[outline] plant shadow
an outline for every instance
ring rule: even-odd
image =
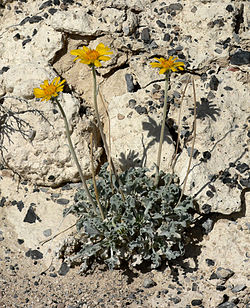
[[[45,117],[42,111],[35,109],[31,108],[27,108],[27,110],[23,111],[13,111],[9,108],[4,106],[4,99],[13,99],[18,100],[22,103],[26,103],[28,106],[28,102],[24,99],[16,97],[9,96],[5,96],[0,99],[0,155],[2,160],[2,164],[1,168],[5,167],[9,168],[4,156],[4,152],[8,152],[6,145],[5,147],[6,139],[9,144],[13,143],[12,139],[12,135],[17,133],[25,140],[29,140],[31,143],[34,138],[36,133],[33,129],[32,125],[22,118],[22,114],[23,115],[27,113],[32,113],[32,114],[41,116],[44,120],[48,121]]]
[[[130,168],[131,167],[145,167],[147,163],[148,154],[148,150],[156,143],[160,143],[161,123],[157,125],[157,122],[152,118],[148,116],[148,122],[142,122],[142,127],[145,132],[147,132],[146,136],[148,141],[145,145],[144,136],[142,133],[141,140],[141,144],[143,149],[142,152],[141,157],[139,157],[139,153],[134,150],[130,150],[127,154],[123,152],[121,153],[120,154],[119,161],[121,170],[126,170]],[[166,125],[165,128],[164,137],[163,142],[168,142],[166,143],[171,144],[173,143],[170,132],[169,131],[168,125]]]
[[[197,102],[196,110],[197,112],[197,119],[203,119],[206,117],[210,118],[214,121],[217,121],[216,116],[220,116],[220,113],[221,109],[217,107],[216,108],[216,104],[214,104],[206,98],[201,98],[201,103],[199,102]],[[192,115],[194,115],[194,108],[189,108],[189,111],[190,109]]]

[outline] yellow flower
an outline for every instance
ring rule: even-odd
[[[169,59],[162,58],[154,58],[157,62],[150,63],[151,66],[154,67],[160,68],[159,74],[165,74],[168,70],[177,71],[177,69],[184,70],[184,63],[182,62],[174,62],[179,58],[174,58],[171,56],[170,55]]]
[[[91,49],[85,46],[82,47],[83,50],[79,49],[73,50],[72,49],[70,53],[77,57],[73,60],[75,61],[80,58],[80,63],[83,63],[88,65],[92,67],[93,66],[100,67],[101,65],[100,61],[107,61],[111,59],[108,55],[113,53],[110,49],[110,48],[101,43],[97,45],[96,49]]]
[[[58,96],[58,92],[63,91],[63,87],[64,87],[63,83],[66,81],[64,80],[60,82],[60,77],[55,77],[52,82],[49,84],[48,80],[45,80],[43,84],[40,85],[41,89],[39,88],[34,88],[34,94],[36,98],[42,98],[42,101],[46,100],[47,101],[51,100],[52,97],[54,97]]]

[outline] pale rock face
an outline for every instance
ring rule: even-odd
[[[116,97],[109,103],[109,108],[111,143],[111,155],[120,169],[125,170],[130,167],[135,166],[141,166],[149,168],[153,172],[155,162],[156,163],[160,132],[160,122],[157,115],[149,116],[145,114],[138,114],[134,108],[129,107],[135,99],[138,106],[146,100],[145,90],[141,90],[134,94],[126,94]],[[169,168],[174,151],[174,147],[172,139],[168,131],[166,129],[166,137],[163,144],[163,157],[161,167],[165,170]]]
[[[79,181],[79,174],[74,162],[72,159],[65,134],[64,122],[59,110],[49,102],[33,102],[28,104],[21,100],[10,99],[5,99],[3,105],[6,110],[11,110],[12,114],[7,117],[2,133],[3,145],[3,158],[1,163],[6,164],[11,169],[21,176],[38,185],[57,186],[62,183]],[[71,137],[84,174],[87,178],[91,175],[90,166],[90,160],[89,143],[91,131],[93,132],[96,141],[98,142],[95,126],[91,120],[84,118],[81,119],[77,116],[79,111],[79,102],[69,94],[65,94],[61,102],[70,124],[71,129],[74,127]],[[96,168],[102,150],[95,141],[94,146],[94,163]]]

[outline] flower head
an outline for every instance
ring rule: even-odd
[[[34,88],[34,94],[36,98],[42,98],[42,101],[46,100],[47,101],[51,100],[52,97],[54,97],[58,96],[58,92],[62,91],[64,86],[63,83],[66,81],[64,80],[60,82],[60,77],[55,77],[52,82],[49,84],[48,80],[45,80],[43,84],[40,85],[41,89],[39,88]]]
[[[77,57],[73,60],[75,61],[79,58],[80,62],[88,65],[92,67],[93,66],[100,67],[101,65],[100,61],[107,61],[111,59],[108,55],[113,53],[110,49],[110,48],[101,43],[97,45],[96,49],[91,49],[85,46],[82,47],[82,51],[81,49],[71,50],[71,52],[70,53]]]
[[[179,58],[173,58],[171,55],[168,60],[162,57],[160,58],[154,58],[157,62],[150,63],[151,66],[154,67],[160,68],[159,74],[164,74],[170,70],[175,71],[177,71],[177,69],[184,70],[184,63],[182,62],[174,62]]]

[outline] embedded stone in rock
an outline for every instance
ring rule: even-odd
[[[232,270],[223,268],[221,267],[219,267],[216,271],[216,276],[220,279],[226,280],[233,276],[234,274],[234,272]]]
[[[146,278],[145,280],[144,278],[143,285],[144,288],[149,288],[153,287],[157,285],[156,282],[151,279]]]
[[[214,74],[211,78],[209,85],[211,90],[217,91],[219,83],[219,81],[215,75]]]
[[[19,245],[22,245],[24,242],[24,240],[22,239],[18,239],[17,241]]]
[[[61,198],[57,200],[57,203],[63,205],[65,205],[69,203],[69,200],[64,198]]]
[[[23,201],[18,201],[17,203],[17,207],[20,212],[21,212],[24,207],[24,205]]]
[[[41,220],[37,215],[34,210],[32,206],[30,206],[25,217],[23,221],[26,222],[30,223],[34,223],[37,221],[35,220],[41,221]]]
[[[52,0],[49,0],[45,2],[39,7],[39,10],[41,10],[50,6],[52,6]]]
[[[40,21],[44,19],[40,16],[31,16],[33,17],[29,18],[29,23],[31,24],[40,22]]]
[[[149,28],[144,28],[142,31],[141,35],[141,39],[146,43],[149,43],[150,41],[150,33]]]
[[[236,167],[236,168],[240,173],[244,173],[245,171],[249,170],[249,166],[245,163],[240,164],[240,162]]]
[[[195,299],[191,301],[192,306],[200,306],[202,304],[202,300],[198,299]]]
[[[215,264],[215,262],[211,259],[207,259],[205,260],[208,266],[214,266]]]
[[[231,291],[234,293],[240,292],[241,291],[245,289],[246,288],[246,284],[239,284],[235,286]]]
[[[248,51],[240,50],[238,51],[234,54],[230,56],[230,63],[234,65],[239,65],[237,66],[243,65],[250,64],[250,52]]]
[[[44,230],[43,233],[45,237],[47,237],[51,236],[52,232],[52,230],[50,229],[46,229],[48,230]]]
[[[36,260],[41,259],[43,258],[43,254],[39,251],[37,250],[33,250],[29,249],[25,254],[25,256],[30,257],[32,259]]]
[[[125,77],[126,82],[127,86],[127,91],[130,92],[134,92],[134,88],[133,77],[131,74],[126,74]]]
[[[0,203],[0,207],[3,207],[6,201],[6,198],[4,197],[2,197]]]
[[[59,275],[64,276],[68,273],[69,269],[69,268],[66,262],[63,262],[61,265],[61,266],[58,272]]]

